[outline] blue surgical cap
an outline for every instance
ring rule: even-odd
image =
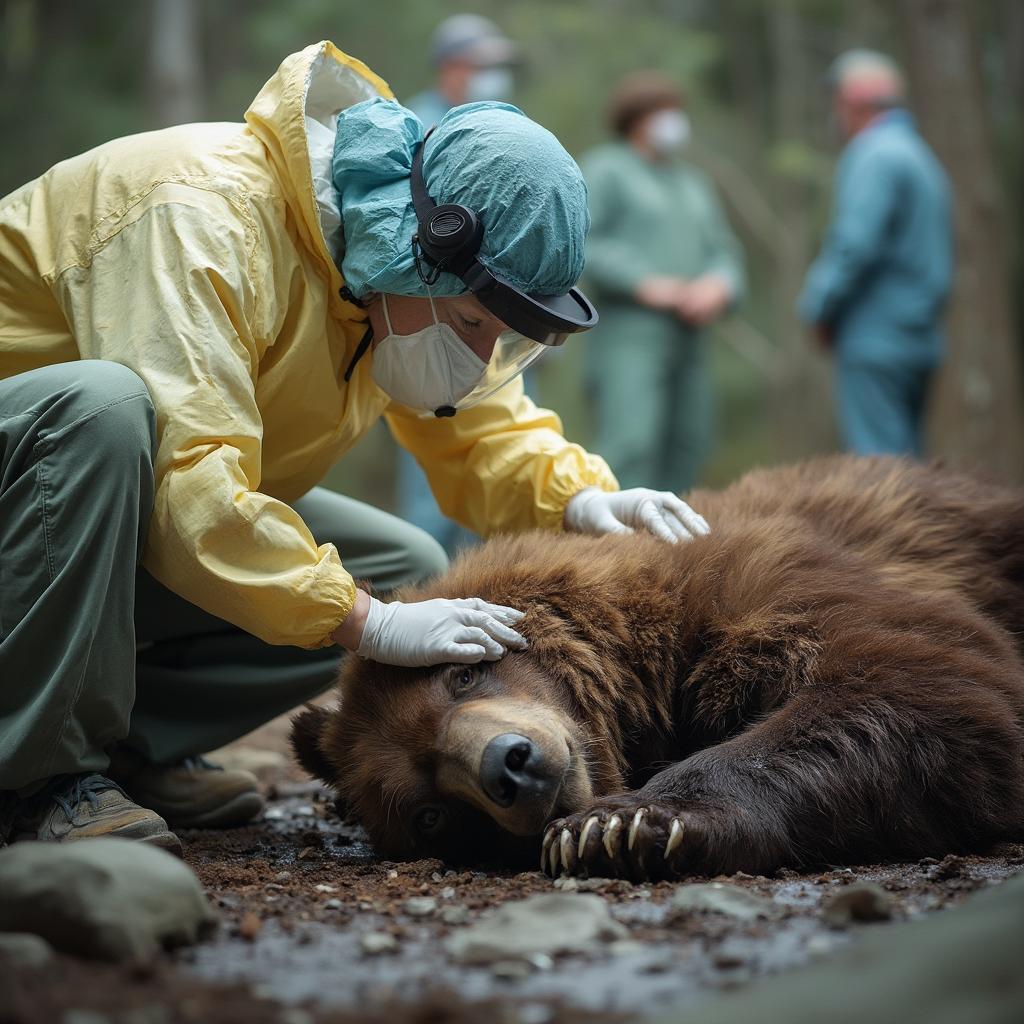
[[[442,118],[427,143],[422,171],[428,191],[437,203],[458,203],[476,210],[485,228],[478,259],[494,273],[524,291],[548,295],[563,294],[577,282],[583,271],[585,238],[589,225],[585,184],[578,167],[554,136],[511,104],[479,102],[455,107]],[[352,105],[338,116],[332,173],[344,225],[345,247],[341,270],[348,287],[359,297],[371,292],[424,296],[428,293],[416,270],[410,241],[417,227],[409,183],[413,155],[424,137],[424,126],[412,112],[394,101],[378,98]],[[461,279],[445,272],[430,290],[437,296],[454,296],[467,291]]]

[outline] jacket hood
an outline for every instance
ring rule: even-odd
[[[333,298],[343,283],[338,268],[344,243],[337,199],[333,187],[331,170],[338,113],[352,105],[374,97],[394,97],[387,83],[358,60],[342,52],[331,41],[321,41],[285,58],[275,74],[264,85],[244,115],[249,129],[264,144],[272,170],[282,187],[285,199],[294,212],[305,245],[323,258],[328,267]]]

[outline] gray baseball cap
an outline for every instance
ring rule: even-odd
[[[431,43],[431,56],[435,65],[454,59],[461,59],[483,67],[509,65],[519,62],[519,47],[505,36],[494,22],[483,16],[472,14],[458,14],[445,19],[434,31]]]

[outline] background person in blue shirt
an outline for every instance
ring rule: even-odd
[[[898,67],[885,55],[862,49],[843,54],[833,66],[835,116],[846,144],[837,167],[832,219],[823,249],[808,272],[798,310],[835,357],[838,420],[845,448],[861,454],[922,455],[922,425],[929,383],[943,356],[944,343],[941,319],[952,279],[953,253],[950,188],[945,172],[919,133],[905,103],[904,83]]]

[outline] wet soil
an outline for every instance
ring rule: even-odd
[[[306,779],[287,757],[287,722],[280,719],[227,750],[225,757],[257,770],[270,792],[266,815],[251,827],[224,832],[183,832],[187,858],[221,915],[222,925],[212,940],[192,949],[173,951],[148,968],[115,967],[58,957],[46,968],[13,970],[0,959],[0,1024],[189,1024],[202,1021],[292,1024],[357,1021],[438,1024],[483,1020],[509,1024],[542,1024],[629,1019],[697,1005],[718,993],[832,954],[886,923],[832,926],[822,917],[822,906],[857,880],[877,883],[890,896],[892,921],[913,919],[957,904],[971,893],[1024,870],[1024,845],[1005,845],[984,856],[830,869],[807,874],[783,871],[770,878],[740,874],[717,880],[749,890],[771,902],[769,917],[749,921],[716,913],[683,913],[670,906],[675,885],[593,881],[580,884],[601,894],[630,937],[580,954],[467,968],[451,961],[444,939],[498,903],[560,888],[541,874],[453,870],[436,860],[399,864],[378,861],[359,829],[338,820],[328,794]]]

